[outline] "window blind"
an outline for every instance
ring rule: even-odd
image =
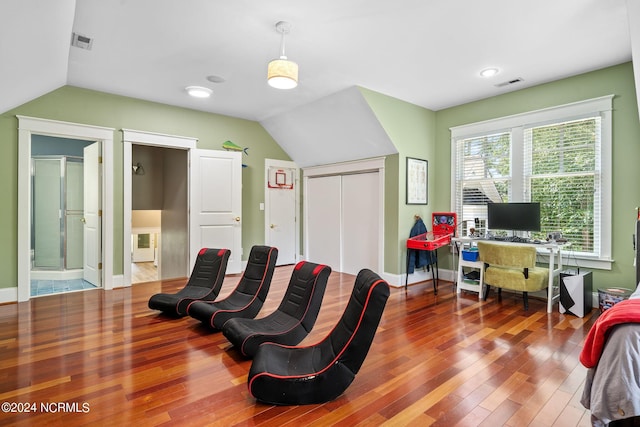
[[[599,116],[589,118],[524,128],[524,163],[523,172],[527,199],[541,204],[541,222],[543,235],[553,232],[561,232],[571,243],[572,251],[590,253],[599,252],[600,232],[600,197],[601,190],[599,169],[601,164],[599,156],[600,151],[601,120]]]
[[[456,182],[456,211],[458,215],[461,235],[466,235],[470,233],[471,228],[475,228],[478,233],[482,234],[486,231],[487,203],[508,201],[511,193],[511,132],[502,132],[494,134],[457,140],[457,156],[458,164],[456,168],[457,177]]]

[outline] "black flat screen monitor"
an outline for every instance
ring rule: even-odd
[[[487,203],[488,222],[487,226],[491,230],[534,231],[541,231],[540,210],[540,203],[534,202],[528,203]]]

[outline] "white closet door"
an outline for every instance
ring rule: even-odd
[[[308,178],[306,189],[307,211],[307,227],[306,251],[305,256],[308,261],[328,265],[335,271],[340,271],[341,235],[341,176],[327,176],[329,177]]]
[[[342,247],[342,272],[356,275],[361,269],[366,268],[378,272],[379,266],[378,256],[379,250],[379,243],[382,239],[379,223],[380,216],[379,193],[379,172],[365,173],[342,176],[342,228],[343,232]]]

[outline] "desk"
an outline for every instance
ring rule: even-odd
[[[432,272],[434,294],[437,295],[437,290],[439,277],[438,264],[437,249],[450,244],[451,237],[449,234],[441,235],[434,235],[434,233],[427,232],[414,237],[409,238],[407,241],[406,267],[405,290],[408,285],[410,251],[427,251],[428,262],[427,267],[431,266]]]
[[[459,253],[458,243],[462,246],[482,240],[490,241],[492,243],[508,245],[527,245],[546,250],[550,253],[548,254],[549,258],[548,267],[549,272],[548,283],[548,289],[547,312],[551,313],[554,302],[559,299],[559,292],[554,292],[554,278],[559,275],[562,270],[562,262],[561,249],[564,246],[556,243],[544,243],[536,244],[532,243],[514,242],[501,241],[467,237],[454,237],[450,240],[455,243],[457,248],[456,253]],[[480,282],[480,289],[484,285]],[[557,257],[557,267],[556,264],[556,255]],[[459,259],[457,263],[461,263]]]

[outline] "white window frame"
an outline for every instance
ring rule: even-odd
[[[601,97],[484,121],[450,128],[451,134],[451,209],[455,210],[456,203],[457,151],[457,140],[486,135],[507,130],[511,131],[512,145],[512,179],[518,179],[522,174],[520,170],[514,169],[522,166],[522,153],[524,142],[524,128],[589,117],[595,115],[601,116],[601,150],[600,155],[601,163],[600,232],[601,230],[600,253],[595,255],[573,254],[569,248],[562,252],[567,264],[572,265],[579,261],[581,267],[611,270],[613,261],[611,257],[612,239],[612,229],[611,225],[612,211],[612,201],[611,197],[612,181],[611,171],[612,167],[612,103],[614,95],[607,95]]]

